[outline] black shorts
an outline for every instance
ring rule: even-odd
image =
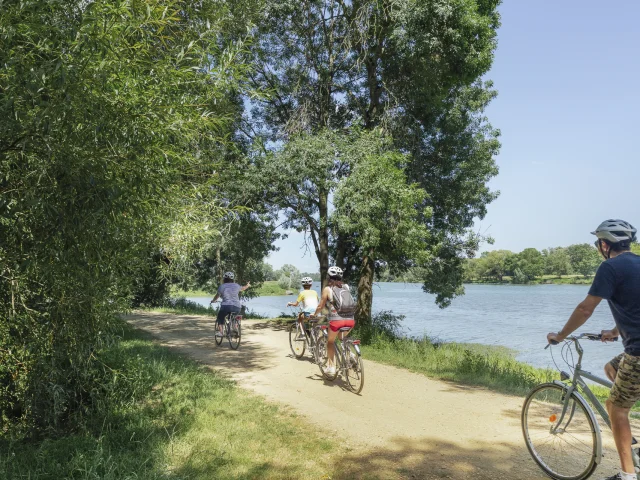
[[[230,313],[240,313],[241,309],[241,308],[236,306],[230,305],[223,305],[218,312],[217,317],[217,324],[222,325],[220,324],[224,324],[224,318]]]

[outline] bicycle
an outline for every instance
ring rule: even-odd
[[[523,405],[521,417],[522,429],[526,445],[535,462],[550,477],[557,480],[583,480],[589,478],[601,462],[603,457],[603,444],[600,427],[593,409],[595,408],[607,426],[611,428],[609,416],[605,408],[582,378],[610,388],[613,384],[609,381],[582,369],[583,350],[579,341],[583,339],[594,340],[601,340],[601,334],[584,333],[577,336],[568,337],[563,348],[571,348],[572,341],[578,354],[578,360],[573,370],[573,376],[564,371],[560,371],[561,380],[557,380],[537,386],[528,394]],[[633,461],[638,471],[640,463],[637,451],[632,448]],[[572,364],[564,357],[570,368]]]
[[[228,339],[230,347],[235,350],[237,350],[240,344],[241,338],[241,325],[242,315],[232,312],[224,316],[223,332],[222,336],[218,336],[217,324],[216,329],[215,341],[217,345],[220,345],[225,337]]]
[[[303,357],[303,356],[308,345],[314,363],[317,363],[317,351],[316,347],[321,330],[317,324],[322,318],[311,316],[304,319],[304,321],[311,323],[311,328],[304,328],[302,323],[300,321],[300,316],[293,322],[289,328],[289,341],[291,350],[295,358],[299,359]]]
[[[336,368],[334,375],[328,374],[326,370],[328,358],[327,346],[328,338],[327,325],[320,326],[323,333],[322,337],[318,339],[316,350],[317,350],[317,363],[324,378],[330,381],[334,381],[337,377],[339,373],[343,374],[351,391],[357,394],[361,393],[364,383],[364,370],[360,347],[360,340],[354,340],[350,338],[345,338],[345,334],[352,329],[349,327],[343,327],[338,330],[339,334],[335,342],[335,351],[334,360]]]

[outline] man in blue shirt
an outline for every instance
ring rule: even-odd
[[[640,257],[631,252],[631,243],[635,241],[637,230],[627,222],[620,220],[606,220],[592,233],[597,236],[596,246],[605,260],[598,269],[587,298],[579,304],[561,331],[557,333],[549,333],[547,337],[548,341],[560,342],[586,322],[602,299],[608,300],[615,322],[615,329],[602,331],[602,340],[607,341],[621,335],[624,346],[624,353],[615,358],[605,366],[605,372],[614,384],[606,404],[611,420],[612,431],[621,463],[621,472],[604,480],[637,480],[631,452],[632,437],[629,419],[629,410],[640,398]]]

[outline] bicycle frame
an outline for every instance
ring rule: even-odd
[[[582,395],[586,396],[589,402],[585,402],[588,408],[587,412],[592,418],[594,425],[599,425],[592,409],[594,407],[602,418],[607,426],[611,429],[611,423],[609,415],[606,409],[591,390],[583,378],[585,378],[610,389],[614,384],[608,380],[597,376],[588,371],[582,369],[582,360],[584,351],[579,342],[580,337],[571,337],[570,339],[574,342],[578,356],[578,361],[574,369],[573,376],[571,380],[568,384],[563,381],[555,381],[553,382],[567,389],[566,399],[564,403],[562,411],[557,422],[550,430],[554,433],[563,430],[562,425],[567,414],[572,392],[582,400],[584,399]],[[596,463],[599,464],[602,458],[602,444],[600,428],[596,428],[596,434],[598,438],[596,456]],[[640,459],[632,447],[632,454],[634,465],[637,469],[640,465]],[[571,422],[576,407],[574,403],[568,418],[566,422],[565,427]],[[561,370],[561,380],[567,380],[572,377],[567,373]]]

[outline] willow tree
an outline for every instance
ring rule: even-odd
[[[25,429],[58,428],[100,404],[108,393],[109,381],[100,382],[108,373],[95,358],[116,322],[116,314],[128,307],[134,278],[151,245],[164,235],[168,245],[180,243],[169,238],[177,212],[202,204],[220,213],[225,205],[214,205],[208,197],[215,189],[217,149],[224,143],[233,111],[228,99],[238,94],[237,86],[246,68],[238,59],[239,45],[225,46],[220,40],[230,18],[222,1],[145,0],[47,1],[26,0],[19,2],[4,2],[0,11],[0,284],[0,422]]]
[[[437,294],[437,302],[444,306],[461,291],[463,259],[477,249],[477,238],[468,232],[475,218],[484,216],[487,204],[496,197],[487,187],[488,180],[497,173],[494,157],[498,150],[497,133],[483,116],[483,111],[495,94],[489,84],[480,80],[491,66],[499,21],[498,0],[274,0],[267,5],[254,50],[252,81],[254,86],[272,92],[267,100],[252,103],[250,115],[252,127],[248,134],[263,141],[267,147],[277,151],[298,137],[308,138],[325,135],[327,131],[347,135],[356,128],[370,131],[380,127],[392,139],[393,149],[410,155],[411,161],[402,167],[409,185],[415,183],[427,193],[415,207],[418,217],[429,232],[424,250],[428,254],[396,262],[397,268],[424,267],[424,290]],[[371,287],[376,263],[385,264],[384,255],[375,261],[359,246],[352,233],[332,227],[329,209],[313,209],[313,223],[296,217],[297,227],[317,232],[319,247],[316,251],[323,276],[326,272],[329,250],[333,251],[338,262],[348,258],[359,283],[369,294],[359,295],[357,317],[360,322],[369,322],[371,310]],[[319,206],[331,199],[331,190],[314,185],[307,189],[317,193]],[[291,183],[276,175],[267,179],[274,188],[291,189]],[[295,209],[287,210],[281,195],[272,199],[290,220]],[[287,171],[294,170],[298,159],[292,155],[287,155],[280,162],[291,161]],[[337,167],[335,171],[347,179],[351,170]],[[393,251],[391,246],[378,251]]]

